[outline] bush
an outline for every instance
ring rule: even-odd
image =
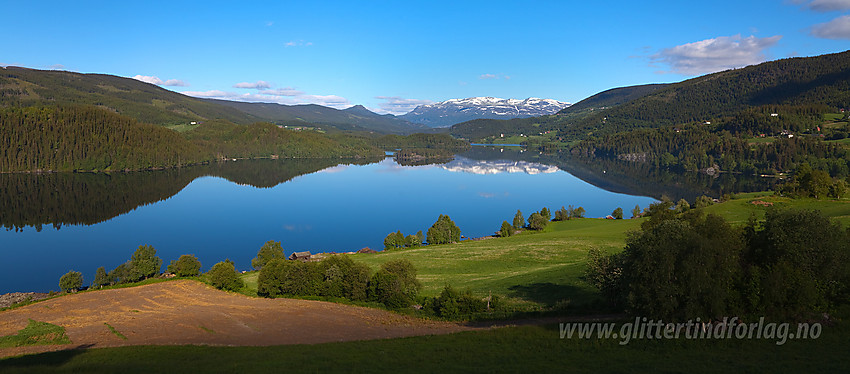
[[[380,269],[372,276],[369,286],[369,299],[380,302],[393,309],[398,309],[410,306],[415,299],[421,286],[416,277],[416,270],[408,260],[404,259],[394,260],[382,264]]]
[[[683,213],[689,210],[690,208],[690,204],[683,198],[677,202],[677,203],[675,207],[676,212],[679,213]]]
[[[236,270],[233,262],[228,259],[227,260],[215,264],[207,274],[211,285],[219,289],[234,291],[238,290],[243,287],[243,283]]]
[[[427,240],[428,244],[446,244],[460,241],[460,228],[451,220],[449,216],[441,214],[436,222],[427,230]]]
[[[83,277],[81,273],[72,270],[60,277],[59,283],[60,289],[64,292],[69,292],[78,290],[82,287],[83,281]]]
[[[714,201],[709,197],[704,195],[699,197],[695,200],[694,207],[698,209],[703,208],[710,206],[714,204]]]
[[[508,237],[513,235],[514,231],[514,229],[511,224],[510,225],[507,221],[503,221],[499,232],[501,237]]]
[[[369,279],[369,269],[366,265],[355,262],[346,256],[332,256],[320,262],[305,262],[276,259],[268,263],[260,272],[258,278],[258,296],[275,297],[283,295],[340,297],[356,301],[365,301],[367,297],[367,291]]]
[[[322,296],[341,297],[356,301],[365,301],[367,297],[368,284],[370,277],[370,270],[368,266],[354,261],[348,256],[335,255],[327,258],[318,264],[323,278]]]
[[[251,262],[253,268],[257,270],[261,270],[263,266],[272,260],[277,259],[286,259],[280,242],[276,242],[272,240],[269,240],[261,247],[256,256]]]
[[[201,264],[199,260],[193,255],[181,255],[178,260],[174,260],[167,266],[167,271],[181,277],[196,276],[200,274]]]
[[[459,319],[464,318],[468,319],[479,313],[487,311],[487,301],[483,299],[474,297],[470,291],[468,291],[462,293],[457,291],[449,285],[446,285],[441,293],[439,297],[435,298],[431,307],[435,315],[447,319]]]
[[[547,226],[548,222],[540,213],[536,212],[530,215],[528,219],[528,228],[534,230],[543,230]]]

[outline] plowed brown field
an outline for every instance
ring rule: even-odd
[[[51,323],[64,327],[73,344],[56,346],[37,346],[0,349],[0,357],[22,354],[81,347],[101,347],[135,345],[168,345],[185,344],[250,346],[317,343],[388,338],[448,333],[472,329],[458,324],[422,320],[375,309],[308,300],[254,298],[220,291],[196,281],[180,280],[129,288],[80,293],[57,298],[6,311],[0,313],[0,336],[11,335],[25,327],[30,319]],[[125,340],[111,332],[106,322],[127,339]]]

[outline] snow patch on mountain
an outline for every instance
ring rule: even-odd
[[[491,97],[473,97],[462,99],[452,99],[437,103],[419,106],[412,111],[399,117],[410,122],[423,124],[432,127],[447,127],[458,123],[476,119],[506,119],[531,117],[554,114],[572,104],[550,99],[534,98],[528,98],[523,100],[515,99],[506,99]]]

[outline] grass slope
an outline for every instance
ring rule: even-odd
[[[457,244],[430,246],[384,252],[376,254],[358,254],[353,258],[376,268],[382,263],[401,258],[411,261],[418,270],[418,277],[423,285],[422,294],[436,296],[447,283],[456,288],[471,290],[475,295],[484,296],[490,293],[512,297],[531,308],[552,306],[562,300],[589,302],[597,298],[595,289],[581,279],[588,250],[593,247],[612,253],[622,249],[627,231],[637,229],[641,220],[611,220],[587,218],[562,222],[552,222],[542,233],[528,232],[506,238],[497,238],[479,241],[465,241]]]
[[[612,372],[624,373],[669,372],[707,373],[724,372],[847,372],[850,363],[845,344],[850,335],[844,326],[825,329],[819,339],[789,341],[779,347],[772,340],[637,340],[621,346],[617,340],[560,339],[558,326],[523,326],[468,333],[358,342],[265,347],[148,346],[62,351],[0,360],[0,369],[4,374],[23,373],[148,373],[161,371],[218,373],[251,372],[368,372],[372,373],[423,372],[572,372],[589,373]]]

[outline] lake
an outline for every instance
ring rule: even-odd
[[[628,213],[636,204],[645,207],[656,198],[625,182],[604,182],[608,171],[597,176],[586,167],[575,170],[605,189],[578,178],[556,162],[535,162],[518,152],[489,147],[471,151],[443,165],[403,166],[388,158],[371,162],[342,163],[338,160],[248,160],[162,171],[126,173],[0,174],[0,222],[5,228],[0,234],[0,292],[58,290],[58,278],[69,270],[82,271],[86,285],[92,282],[96,268],[103,265],[108,271],[128,260],[138,245],[151,244],[166,264],[184,254],[194,254],[201,260],[204,272],[219,260],[232,259],[239,270],[250,270],[250,262],[266,240],[280,241],[287,255],[295,251],[326,252],[350,252],[366,247],[381,249],[385,235],[400,229],[405,235],[427,230],[440,214],[448,214],[461,229],[464,236],[474,238],[493,234],[505,219],[510,222],[518,208],[527,216],[545,206],[553,211],[568,204],[585,207],[587,217],[604,217],[620,206]]]

